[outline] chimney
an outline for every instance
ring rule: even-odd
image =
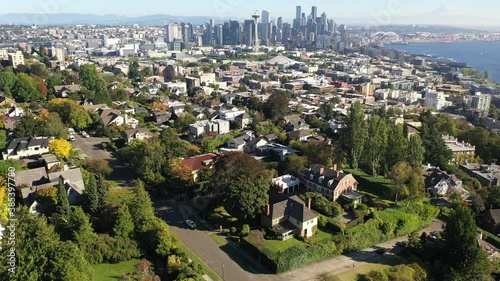
[[[311,209],[312,198],[310,197],[308,198],[307,207],[309,209]]]
[[[319,170],[319,174],[322,175],[324,174],[324,167],[321,167]]]
[[[337,166],[338,168],[337,164],[334,164],[333,166],[333,170],[336,171],[337,171]]]
[[[339,178],[340,176],[340,171],[336,170],[336,178]]]
[[[266,216],[269,216],[271,211],[270,210],[270,204],[267,204],[266,207]]]

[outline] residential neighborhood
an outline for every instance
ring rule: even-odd
[[[298,5],[292,24],[280,17],[272,20],[267,10],[248,15],[246,20],[212,19],[199,25],[182,19],[149,24],[0,25],[0,140],[0,239],[12,248],[0,243],[0,252],[8,261],[0,265],[0,280],[134,281],[187,280],[277,280],[362,281],[407,280],[428,281],[500,280],[500,125],[500,85],[485,71],[456,60],[393,49],[414,42],[497,42],[500,33],[442,26],[350,26],[339,24],[312,5],[310,16]]]

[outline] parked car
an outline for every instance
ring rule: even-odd
[[[70,135],[69,138],[70,141],[75,141],[75,136],[74,135]]]
[[[192,229],[195,229],[196,227],[196,225],[194,221],[190,220],[186,220],[186,224]]]
[[[73,128],[69,128],[68,130],[70,135],[74,135],[75,134],[75,130]]]

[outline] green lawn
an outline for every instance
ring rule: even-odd
[[[391,199],[387,196],[390,192],[392,181],[379,176],[375,177],[369,175],[364,172],[359,170],[349,169],[342,169],[347,173],[351,173],[359,183],[358,188],[361,191],[367,192],[375,195],[383,199]]]
[[[266,240],[264,248],[276,254],[296,245],[304,245],[306,244],[302,241],[294,237],[284,241],[278,240]]]
[[[99,264],[93,266],[94,272],[94,281],[116,281],[122,276],[126,274],[134,272],[134,266],[139,263],[139,259],[132,260],[115,264]]]
[[[312,237],[311,242],[313,244],[315,244],[321,242],[330,238],[333,236],[332,234],[324,231],[318,228],[314,236]]]
[[[215,234],[211,234],[210,237],[218,244],[222,246],[225,246],[227,243],[226,239],[217,234],[213,233]]]
[[[337,275],[340,281],[351,281],[356,280],[357,274],[365,274],[373,270],[384,270],[396,265],[405,264],[405,260],[397,256],[391,255],[386,255],[382,257],[384,262],[382,263],[364,263],[360,264],[358,263],[354,269],[346,271]]]
[[[180,249],[185,252],[190,259],[195,262],[201,265],[203,268],[204,273],[210,277],[213,281],[221,281],[221,278],[209,267],[204,263],[192,252],[182,243],[180,243]]]

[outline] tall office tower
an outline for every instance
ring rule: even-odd
[[[341,40],[342,42],[346,42],[347,40],[347,26],[345,25],[340,25],[338,28],[340,34]]]
[[[165,40],[167,43],[172,42],[176,40],[182,40],[182,29],[180,25],[175,23],[171,24],[168,24],[166,27],[166,36]]]
[[[317,6],[312,6],[311,12],[311,16],[313,23],[316,22],[317,16]]]
[[[252,46],[254,41],[253,37],[254,31],[253,33],[254,25],[254,20],[246,20],[244,21],[243,32],[243,38],[242,43],[248,46]]]
[[[216,45],[222,45],[224,44],[223,35],[224,34],[223,29],[223,25],[221,24],[217,24],[219,25],[216,25],[214,29],[215,29],[215,39]]]
[[[192,38],[192,29],[191,24],[187,23],[182,23],[182,34],[183,42],[191,42]]]
[[[301,20],[302,15],[301,6],[296,6],[296,15],[295,19],[297,20]]]
[[[211,22],[209,22],[206,24],[204,38],[203,44],[206,45],[212,45],[213,43],[213,38],[214,28],[211,24]]]
[[[302,27],[307,25],[307,18],[305,14],[306,13],[302,13],[301,21],[300,26]]]
[[[277,28],[282,29],[283,27],[283,18],[281,17],[280,16],[277,20]]]
[[[328,25],[327,27],[328,21],[326,13],[322,13],[321,17],[320,18],[318,31],[321,35],[322,34],[328,31]]]
[[[252,17],[254,20],[254,41],[253,48],[256,53],[258,51],[260,47],[260,43],[258,33],[258,27],[260,15],[256,12]]]
[[[288,41],[291,37],[291,33],[292,27],[289,23],[283,23],[282,35],[282,39],[281,42],[284,43]]]
[[[238,21],[231,21],[229,22],[230,28],[230,35],[229,37],[231,42],[230,45],[238,45],[242,43],[242,27],[240,22]]]
[[[210,26],[213,28],[215,25],[215,20],[214,19],[210,19]]]
[[[329,19],[327,25],[327,32],[333,34],[335,32],[334,27],[335,23],[333,19]]]
[[[270,34],[269,29],[270,31],[270,14],[268,11],[264,10],[262,12],[261,26],[260,33],[261,42],[262,41],[264,45],[268,46],[269,44],[269,40]]]

